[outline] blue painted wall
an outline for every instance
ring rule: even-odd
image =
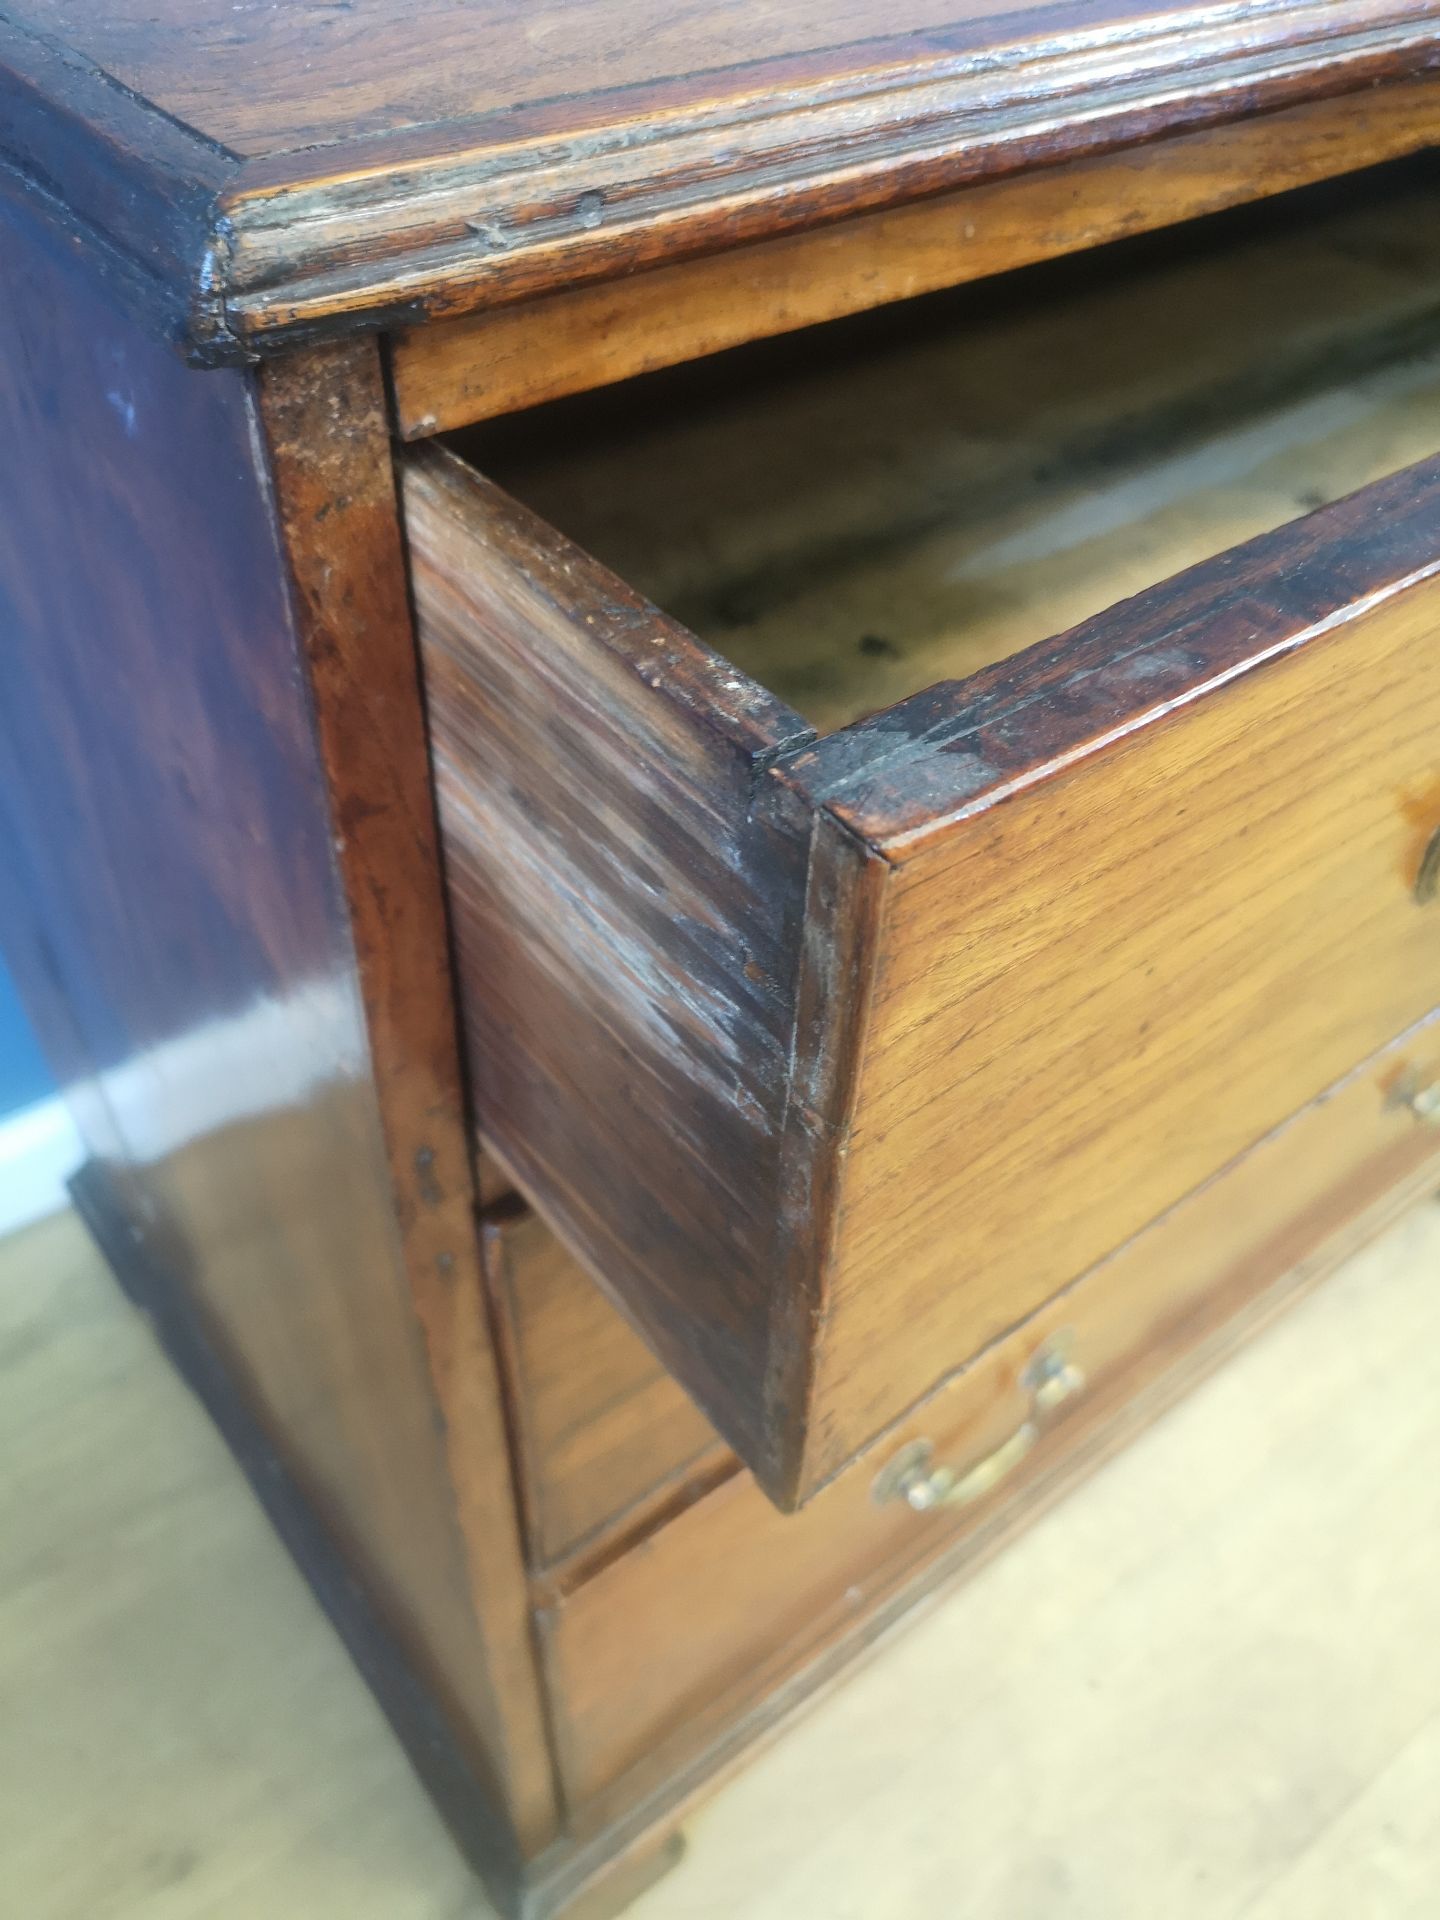
[[[0,1118],[44,1098],[54,1091],[54,1081],[42,1057],[3,961],[0,956]]]

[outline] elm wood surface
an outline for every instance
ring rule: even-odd
[[[236,372],[200,378],[110,308],[74,242],[56,238],[16,201],[3,225],[3,441],[10,479],[0,538],[7,643],[0,656],[0,864],[7,954],[107,1175],[113,1209],[185,1285],[200,1335],[224,1358],[237,1396],[293,1476],[326,1536],[432,1698],[470,1772],[488,1786],[498,1858],[545,1838],[555,1818],[533,1674],[528,1726],[516,1707],[526,1668],[495,1617],[480,1618],[447,1474],[440,1420],[396,1223],[364,1003],[346,894],[358,855],[337,869],[325,777],[310,710],[305,648],[322,646],[326,596],[291,607],[252,382]],[[337,532],[336,590],[357,580]],[[369,544],[377,532],[358,471],[359,521]],[[383,577],[383,551],[360,576],[368,594]],[[294,496],[286,504],[286,538],[298,538]]]
[[[1266,0],[1260,5],[1191,4],[1159,10],[1123,0],[1057,0],[1020,9],[994,0],[913,0],[901,11],[855,0],[839,11],[812,1],[699,9],[599,0],[534,9],[446,0],[382,0],[352,15],[322,3],[236,9],[225,0],[107,0],[13,0],[0,24],[5,160],[108,254],[129,292],[200,358],[224,361],[309,334],[452,313],[725,248],[976,181],[1413,76],[1434,65],[1440,41],[1430,0]]]
[[[533,1562],[541,1567],[612,1541],[617,1529],[644,1527],[660,1503],[683,1492],[684,1481],[733,1467],[733,1460],[685,1393],[547,1228],[516,1199],[490,1210],[482,1230],[486,1273],[492,1288],[512,1392],[518,1464]]]
[[[1407,154],[1434,141],[1440,125],[1440,85],[1424,78],[1385,89],[1340,97],[960,190],[739,249],[402,331],[391,345],[391,375],[401,436],[419,438],[737,346],[1181,221]]]
[[[729,1480],[577,1589],[556,1598],[542,1616],[559,1717],[560,1756],[569,1790],[594,1822],[609,1822],[673,1785],[786,1688],[804,1689],[807,1672],[877,1631],[899,1592],[913,1602],[917,1580],[976,1561],[1016,1520],[1092,1464],[1275,1305],[1337,1263],[1404,1205],[1434,1190],[1440,1137],[1402,1106],[1399,1090],[1440,1077],[1440,1017],[1431,1015],[1147,1229],[983,1356],[797,1516],[779,1517],[744,1474]],[[876,1473],[912,1437],[934,1441],[937,1460],[965,1466],[1004,1442],[1027,1415],[1028,1401],[1018,1379],[1035,1348],[1061,1329],[1071,1332],[1086,1385],[1046,1426],[1033,1452],[981,1505],[921,1515],[873,1500]],[[664,1620],[664,1634],[644,1632],[643,1623]]]
[[[1434,582],[1440,465],[1421,466],[1177,576],[1051,642],[810,745],[767,695],[443,450],[411,453],[404,485],[466,1026],[479,1118],[526,1191],[780,1504],[806,1498],[929,1388],[1417,1014],[1433,995],[1433,927],[1410,893],[1440,803]],[[1314,994],[1326,996],[1324,1031],[1312,1033]]]
[[[945,679],[961,679],[1190,565],[1440,450],[1440,162],[1430,153],[1402,165],[915,304],[479,429],[454,442],[471,462],[826,732]]]

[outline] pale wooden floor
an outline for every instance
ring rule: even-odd
[[[1426,1208],[1349,1266],[970,1584],[946,1599],[767,1752],[692,1821],[686,1863],[632,1910],[636,1920],[1331,1920],[1434,1920],[1440,1913],[1440,1208]],[[0,1914],[12,1920],[480,1920],[486,1911],[357,1679],[208,1427],[103,1274],[74,1223],[62,1218],[0,1248]]]

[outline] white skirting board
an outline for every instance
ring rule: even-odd
[[[84,1148],[64,1100],[56,1096],[0,1118],[0,1237],[7,1236],[69,1205],[66,1181],[84,1159]]]

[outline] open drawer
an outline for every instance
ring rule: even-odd
[[[803,1500],[945,1378],[1428,1009],[1440,977],[1440,459],[1440,187],[1418,170],[1001,283],[698,371],[405,457],[405,503],[466,1036],[481,1127],[528,1193],[782,1506]]]

